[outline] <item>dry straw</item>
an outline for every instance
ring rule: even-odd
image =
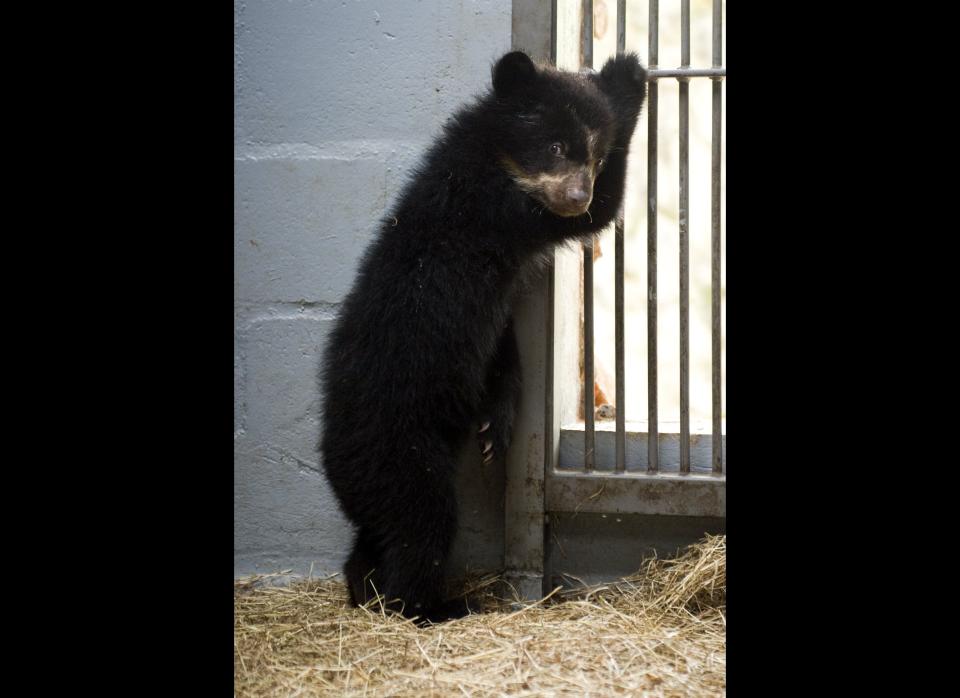
[[[613,584],[554,591],[548,599],[525,605],[496,597],[497,578],[474,579],[468,590],[483,612],[443,624],[421,628],[411,622],[382,612],[378,604],[362,610],[348,607],[345,586],[333,578],[300,580],[280,587],[264,576],[237,581],[235,592],[235,695],[240,696],[497,696],[725,696],[725,536],[709,536],[676,559],[649,561],[641,573]]]

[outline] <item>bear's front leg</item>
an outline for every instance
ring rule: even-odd
[[[598,74],[594,73],[591,77],[610,100],[616,114],[619,128],[618,139],[621,145],[629,140],[647,93],[647,72],[640,62],[637,54],[619,54],[609,59]]]
[[[521,387],[521,373],[518,349],[512,319],[507,324],[487,371],[486,394],[481,408],[478,433],[479,446],[484,465],[492,462],[494,458],[503,458],[510,443],[514,421],[519,404]]]

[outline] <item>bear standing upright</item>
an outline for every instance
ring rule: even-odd
[[[538,265],[555,245],[586,238],[611,223],[622,203],[629,143],[646,93],[646,73],[635,54],[611,58],[598,73],[571,73],[536,65],[522,51],[504,55],[494,66],[492,89],[452,117],[407,184],[362,259],[355,284],[343,304],[322,362],[323,427],[320,445],[324,469],[345,514],[357,526],[356,541],[344,569],[353,604],[361,604],[379,592],[388,608],[433,622],[465,614],[465,603],[443,599],[444,568],[458,524],[454,485],[457,453],[473,429],[485,461],[502,456],[509,444],[521,384],[518,352],[512,326],[512,305],[525,272]]]

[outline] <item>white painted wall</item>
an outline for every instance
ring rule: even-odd
[[[291,569],[297,573],[339,571],[352,535],[325,482],[314,446],[319,434],[318,362],[331,324],[354,276],[357,260],[407,174],[450,112],[488,84],[491,63],[511,46],[511,0],[334,1],[250,2],[235,0],[235,540],[235,575]],[[460,564],[481,566],[502,556],[502,475],[467,467],[462,482]]]

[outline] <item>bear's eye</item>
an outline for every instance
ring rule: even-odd
[[[561,156],[563,151],[563,147],[561,143],[556,142],[550,145],[550,152],[555,156]]]
[[[605,162],[606,161],[602,158],[601,158],[597,160],[596,165],[596,169],[598,170],[602,169],[603,166]]]

